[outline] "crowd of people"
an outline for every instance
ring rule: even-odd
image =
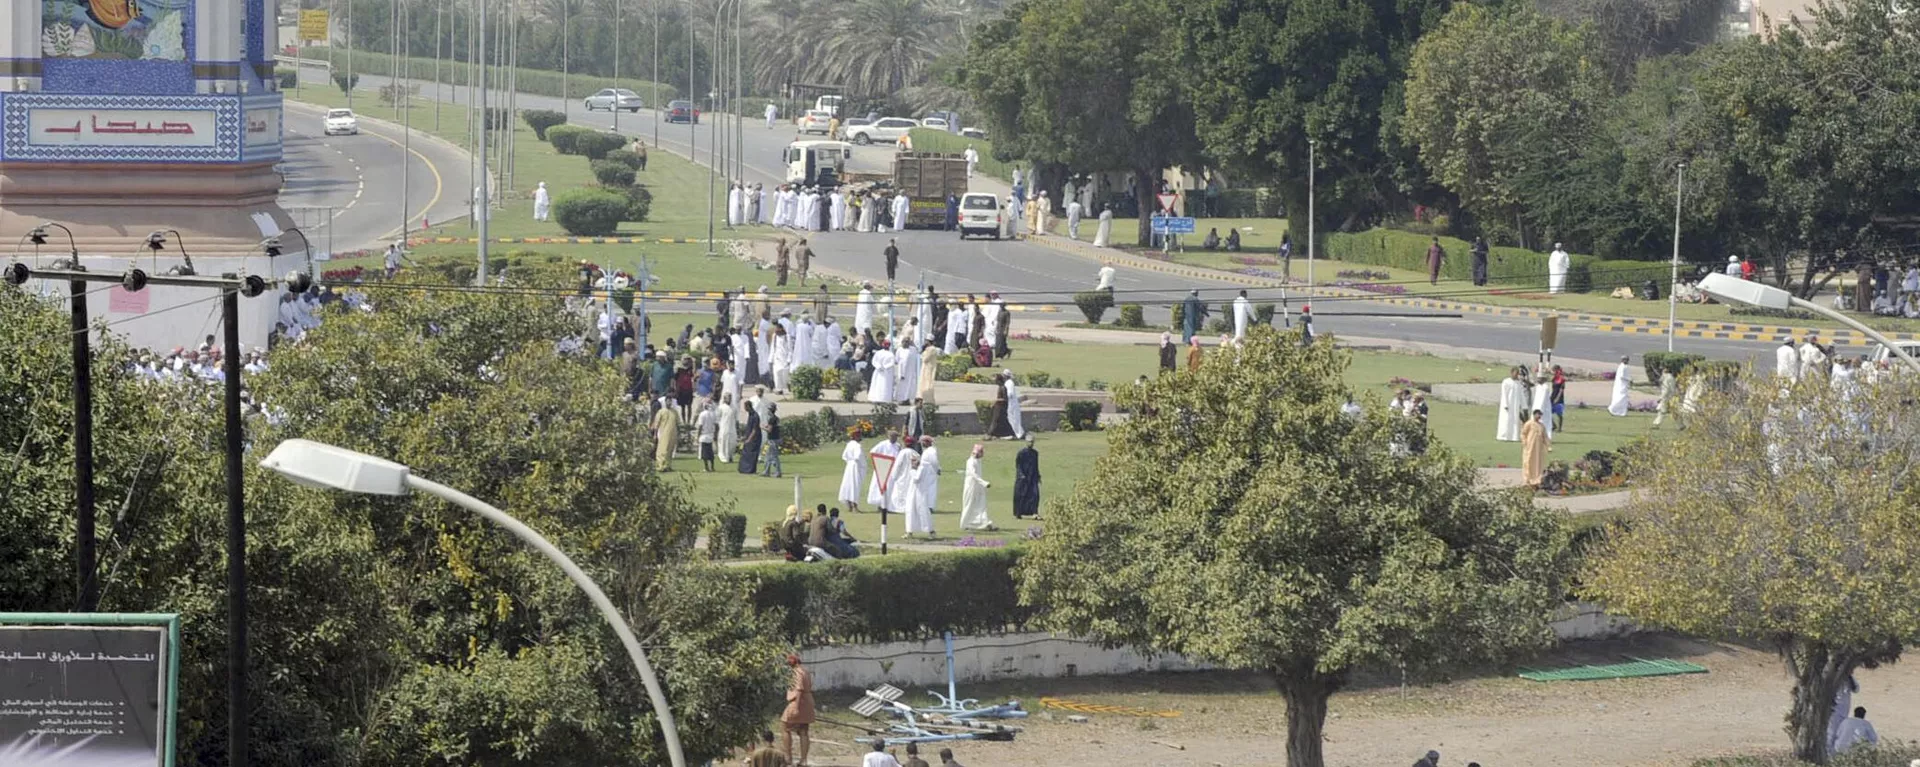
[[[759,184],[749,185],[734,183],[728,193],[727,221],[734,226],[756,224],[808,231],[853,231],[863,233],[898,231],[904,229],[910,213],[910,199],[906,194],[875,189],[854,189],[844,186],[782,184],[769,193]]]

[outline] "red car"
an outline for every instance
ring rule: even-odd
[[[690,101],[682,100],[669,101],[666,122],[670,123],[683,122],[699,123],[700,112]]]

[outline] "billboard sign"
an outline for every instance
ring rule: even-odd
[[[168,767],[172,764],[178,634],[177,615],[62,614],[0,614],[0,758],[0,762],[45,767]]]

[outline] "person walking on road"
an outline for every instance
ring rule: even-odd
[[[889,238],[888,246],[883,250],[887,280],[891,283],[895,281],[900,253],[897,244],[897,238]]]
[[[765,117],[766,126],[769,130],[773,128],[778,117],[779,110],[777,105],[771,102],[766,105],[764,113]]]

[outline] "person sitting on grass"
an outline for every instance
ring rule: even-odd
[[[810,518],[802,517],[797,506],[789,505],[781,530],[781,541],[782,549],[789,561],[804,561],[807,552],[806,547],[809,536]]]
[[[1218,250],[1221,245],[1221,239],[1216,228],[1210,228],[1209,232],[1205,237],[1202,244],[1203,249],[1210,251]]]
[[[1225,250],[1229,252],[1239,252],[1242,248],[1241,238],[1239,234],[1239,230],[1237,229],[1230,229],[1225,241]]]

